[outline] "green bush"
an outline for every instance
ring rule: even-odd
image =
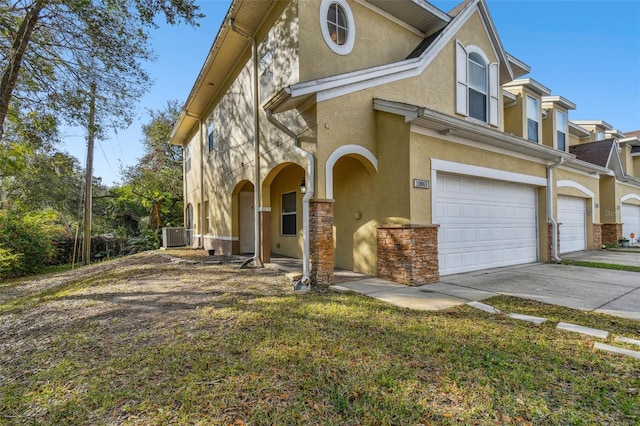
[[[63,233],[63,228],[58,222],[58,216],[52,209],[39,212],[23,212],[10,208],[0,210],[0,251],[0,277],[11,277],[20,276],[36,272],[46,265],[54,262],[57,252],[56,247],[52,242]]]

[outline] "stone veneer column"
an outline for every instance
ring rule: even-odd
[[[622,235],[622,224],[614,223],[601,224],[602,230],[601,232],[602,236],[602,244],[609,244],[609,243],[617,245],[619,240]]]
[[[310,201],[309,210],[310,221],[309,226],[310,250],[310,277],[312,285],[319,286],[325,288],[333,284],[334,280],[334,249],[333,226],[333,210],[334,200],[316,199]]]
[[[595,223],[591,226],[593,226],[593,248],[596,250],[601,250],[602,248],[603,243],[602,234],[602,224],[597,224]]]
[[[547,262],[553,262],[552,254],[553,240],[552,235],[553,237],[553,225],[550,223],[548,223],[548,227],[547,240],[548,241],[547,248]],[[560,254],[560,222],[557,225],[557,248],[556,252],[560,258],[559,252]]]
[[[417,286],[432,283],[439,281],[438,244],[438,225],[391,225],[387,226],[379,226],[377,230],[377,276],[407,285]]]

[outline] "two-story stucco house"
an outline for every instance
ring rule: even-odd
[[[304,259],[304,280],[325,285],[332,282],[334,266],[414,285],[434,282],[444,275],[529,262],[557,260],[562,252],[602,247],[602,222],[622,226],[619,214],[607,221],[602,210],[624,203],[640,207],[640,185],[625,180],[632,164],[637,170],[637,156],[622,165],[623,174],[613,173],[610,164],[597,164],[570,150],[590,131],[568,119],[576,105],[527,76],[531,68],[505,51],[484,0],[468,0],[446,13],[421,0],[233,0],[171,136],[171,142],[185,148],[185,225],[194,231],[193,244],[225,254],[254,253],[255,262],[267,262],[274,254]],[[601,201],[610,178],[615,188],[611,206]],[[636,145],[622,138],[620,143],[633,157]]]

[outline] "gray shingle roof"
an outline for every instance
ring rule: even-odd
[[[603,167],[608,167],[611,150],[615,143],[615,139],[607,139],[599,141],[571,146],[569,149],[570,153],[575,155],[580,160],[594,164]]]

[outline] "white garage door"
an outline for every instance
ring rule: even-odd
[[[621,212],[623,225],[622,228],[623,236],[629,239],[631,233],[635,234],[635,239],[640,238],[640,206],[630,204],[626,203],[621,203]]]
[[[557,201],[557,220],[560,224],[560,253],[564,253],[583,250],[586,250],[586,206],[585,199],[576,197],[564,196],[558,196]]]
[[[456,175],[438,174],[437,178],[434,222],[440,224],[438,242],[440,275],[444,275],[538,261],[537,204],[536,189],[529,186]]]

